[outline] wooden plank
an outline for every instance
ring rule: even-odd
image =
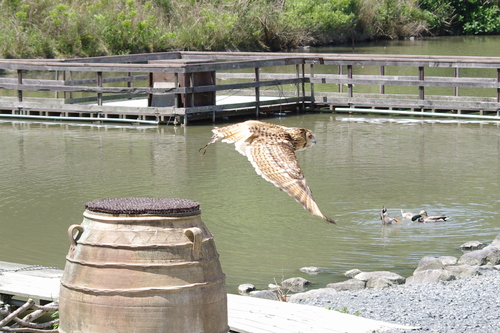
[[[487,120],[500,121],[500,116],[475,115],[467,114],[446,113],[442,112],[425,112],[417,111],[395,110],[386,110],[363,108],[335,108],[335,112],[359,113],[378,114],[403,115],[408,116],[431,117],[455,118],[460,119],[468,119]]]
[[[318,307],[261,299],[251,297],[228,294],[228,319],[231,330],[238,332],[252,333],[255,332],[274,332],[278,333],[311,332],[320,333],[324,332],[365,333],[391,329],[417,329],[417,327],[413,327],[377,321]]]
[[[25,265],[0,261],[0,294],[14,296],[16,299],[21,298],[25,299],[30,298],[34,299],[38,304],[41,300],[49,302],[57,300],[59,296],[60,279],[63,271],[58,269]]]

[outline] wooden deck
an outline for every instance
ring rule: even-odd
[[[286,53],[215,52],[165,52],[159,53],[73,59],[42,60],[38,59],[0,59],[0,91],[0,118],[12,118],[156,124],[176,124],[202,120],[207,121],[236,116],[256,118],[277,112],[335,112],[337,107],[387,109],[408,111],[429,111],[438,114],[465,114],[497,117],[500,121],[500,57],[477,57]],[[122,107],[110,105],[109,101],[142,99],[147,98],[147,105]],[[217,96],[235,96],[231,103],[216,103]],[[480,70],[471,74],[470,69]]]
[[[32,266],[0,261],[0,297],[3,302],[8,303],[19,303],[21,300],[23,304],[29,298],[33,299],[38,304],[46,304],[54,301],[59,298],[59,293],[60,279],[62,275],[62,270],[51,268],[46,268],[39,266]]]
[[[228,294],[228,321],[231,332],[244,333],[271,332],[275,333],[313,332],[317,333],[326,332],[364,333],[373,332],[382,332],[389,329],[414,329],[412,327],[382,322],[342,313],[324,308],[260,299],[251,297]],[[58,269],[24,265],[15,263],[0,261],[0,296],[5,303],[18,304],[28,298],[34,299],[40,304],[45,304],[57,300],[59,295],[60,280],[63,271]]]

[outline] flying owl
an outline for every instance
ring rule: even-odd
[[[322,214],[313,197],[310,189],[296,158],[295,151],[299,151],[312,146],[316,143],[314,133],[307,129],[292,127],[287,127],[255,120],[251,120],[214,129],[211,141],[200,150],[204,153],[209,145],[215,143],[220,139],[224,142],[235,144],[235,148],[238,152],[247,157],[259,175],[290,195],[306,209],[315,215],[335,224],[334,220]]]

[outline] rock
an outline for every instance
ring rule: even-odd
[[[366,281],[364,281],[356,279],[349,279],[351,280],[343,281],[344,282],[331,283],[327,284],[326,288],[332,288],[338,291],[347,290],[355,290],[364,289],[366,286]]]
[[[367,288],[380,290],[385,289],[387,289],[396,285],[393,281],[383,278],[379,278],[377,279],[371,279],[367,281],[366,286]]]
[[[383,279],[388,280],[392,285],[403,284],[405,283],[405,278],[398,274],[392,272],[386,271],[377,271],[373,272],[364,272],[357,274],[354,278],[358,280],[364,281],[366,282],[368,288],[368,285],[374,283],[372,280]]]
[[[458,264],[462,264],[474,266],[478,266],[485,265],[487,262],[487,257],[489,253],[490,252],[486,249],[481,249],[483,250],[477,250],[470,252],[466,253],[459,258],[458,263]]]
[[[445,270],[449,271],[450,273],[456,277],[467,277],[481,275],[480,270],[476,267],[482,267],[480,266],[460,265],[456,265],[458,266],[449,266],[445,267]]]
[[[352,269],[350,270],[345,272],[344,275],[344,276],[348,277],[353,278],[358,274],[363,272],[362,271],[358,269]]]
[[[253,291],[249,293],[249,296],[258,298],[274,300],[279,300],[279,296],[274,292],[269,290],[262,290],[258,291]]]
[[[281,288],[279,285],[274,284],[270,283],[272,284],[268,284],[268,289],[272,291],[273,291],[277,290]]]
[[[460,249],[463,251],[471,251],[478,250],[483,248],[488,244],[483,243],[479,241],[468,241],[460,246]]]
[[[415,271],[439,270],[443,269],[443,264],[441,260],[437,258],[430,256],[425,256],[420,260],[417,268]]]
[[[440,256],[442,257],[438,257],[438,258],[441,262],[443,266],[445,266],[456,265],[459,259],[453,256]]]
[[[414,275],[407,278],[406,280],[406,284],[415,284],[432,283],[436,283],[440,281],[450,281],[456,279],[455,275],[451,272],[447,270],[441,269],[431,269],[427,270],[415,270]]]
[[[490,246],[494,246],[498,248],[500,248],[500,234],[496,236],[496,237],[490,245]]]
[[[337,294],[336,290],[332,288],[319,288],[321,289],[316,289],[301,293],[294,294],[289,297],[288,302],[293,303],[300,303],[303,301],[314,299],[331,297]]]
[[[252,284],[242,284],[238,286],[238,292],[241,294],[246,294],[252,291],[255,291],[256,289],[256,287]]]
[[[491,265],[495,265],[500,264],[500,248],[491,245],[485,248],[485,249],[489,250],[489,252],[486,259],[487,259],[487,264]]]
[[[309,267],[304,267],[300,268],[300,271],[306,273],[310,275],[316,275],[324,271],[323,270],[323,269],[318,267],[314,267],[313,266]]]
[[[296,278],[291,278],[287,279],[282,282],[282,288],[286,288],[292,291],[302,291],[304,290],[306,286],[311,284],[311,282],[301,277],[294,277]]]

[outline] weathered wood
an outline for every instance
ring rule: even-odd
[[[284,333],[314,332],[318,333],[323,332],[366,333],[386,330],[391,329],[417,329],[417,327],[413,327],[377,321],[318,307],[282,302],[229,294],[228,297],[228,322],[231,330],[243,333],[263,332]]]
[[[238,111],[247,108],[254,108],[256,117],[260,114],[261,96],[274,94],[278,97],[288,93],[286,85],[295,85],[296,108],[304,110],[307,104],[314,110],[325,105],[340,106],[367,105],[373,100],[373,106],[397,107],[401,105],[420,108],[453,109],[461,104],[466,108],[477,108],[479,112],[500,110],[500,57],[417,56],[413,55],[369,55],[347,54],[222,52],[158,52],[160,53],[60,60],[20,59],[0,59],[0,68],[17,71],[18,78],[0,78],[0,88],[17,92],[18,107],[21,113],[28,108],[47,109],[45,104],[35,105],[29,104],[24,91],[41,91],[69,93],[71,98],[65,102],[86,102],[93,101],[88,94],[95,96],[98,104],[115,97],[110,95],[126,95],[130,98],[146,95],[176,95],[168,99],[173,105],[164,105],[172,112],[170,116],[184,115],[187,121],[187,115],[209,112],[214,121],[216,112]],[[202,94],[217,94],[225,91],[245,95],[251,92],[255,98],[255,103],[237,102],[220,107],[215,103],[209,107],[199,107],[194,103],[183,104],[178,101],[193,101]],[[22,74],[26,70],[70,72],[71,80],[52,80],[24,79]],[[496,101],[484,96],[482,100],[470,101],[464,96],[458,96],[458,88],[473,88],[496,89]],[[385,86],[419,87],[414,97],[398,101],[386,93]],[[132,88],[131,81],[144,81],[148,78],[154,77],[153,73],[168,73],[176,79],[164,88],[155,87],[152,81]],[[385,66],[410,66],[418,70],[419,76],[385,75]],[[480,68],[496,70],[489,78],[473,77],[461,77],[458,73],[461,68]],[[425,67],[454,68],[452,76],[434,76],[424,75]],[[354,66],[380,66],[380,75],[356,75]],[[439,100],[429,93],[427,87],[452,88],[453,94]],[[193,78],[195,74],[205,72],[215,73],[217,79],[198,86]],[[358,86],[379,86],[380,94],[375,98],[356,91]],[[320,74],[322,65],[339,67],[339,74]],[[93,78],[73,79],[73,73],[95,73]],[[277,107],[287,105],[277,98],[273,104],[262,104],[263,107]],[[283,73],[266,73],[267,67],[282,67]],[[331,87],[322,85],[334,84],[338,86],[339,95],[331,96]],[[144,112],[149,113],[148,109],[135,109],[138,118],[142,117]],[[105,110],[87,106],[89,112],[105,112]],[[4,97],[0,97],[0,111],[5,106]],[[311,64],[310,74],[305,73],[305,64]],[[73,112],[75,108],[66,104],[66,112]],[[72,98],[72,93],[81,93],[76,100]],[[347,94],[342,94],[343,85],[347,86]],[[128,74],[114,76],[119,72]],[[305,87],[311,87],[308,93]],[[115,83],[123,83],[121,87]],[[175,108],[179,105],[185,108]]]
[[[46,268],[38,266],[34,266],[24,265],[0,261],[0,293],[3,297],[10,296],[14,296],[27,299],[31,298],[40,305],[40,301],[54,301],[58,299],[59,295],[59,280],[62,275],[62,271],[54,268]]]

